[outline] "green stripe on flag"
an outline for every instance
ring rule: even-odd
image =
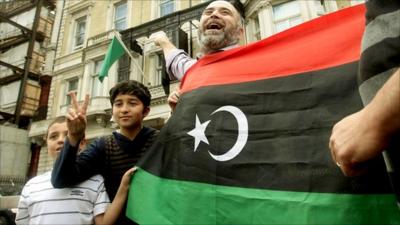
[[[106,77],[108,74],[108,72],[113,63],[125,53],[125,50],[122,43],[115,37],[114,37],[111,42],[108,49],[103,63],[101,69],[99,73],[99,80],[102,82],[105,76]]]
[[[395,204],[395,196],[386,194],[379,195],[373,194],[363,195],[299,192],[295,192],[255,189],[231,187],[192,182],[164,179],[153,175],[139,168],[132,182],[128,199],[127,216],[140,224],[188,224],[188,220],[192,224],[400,224],[400,213]]]

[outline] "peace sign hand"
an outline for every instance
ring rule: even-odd
[[[68,131],[68,138],[71,145],[76,146],[82,138],[84,138],[85,131],[87,122],[86,118],[86,114],[87,108],[89,101],[89,95],[87,94],[85,95],[85,99],[82,105],[79,105],[75,92],[70,92],[68,95],[70,96],[72,103],[70,108],[67,114],[66,115]]]

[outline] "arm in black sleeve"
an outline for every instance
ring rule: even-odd
[[[105,146],[104,139],[100,138],[101,139],[97,139],[87,147],[84,151],[77,155],[78,147],[76,146],[72,146],[67,139],[64,143],[63,149],[60,154],[55,163],[52,171],[51,182],[55,188],[63,188],[80,183],[88,179],[92,176],[96,174],[100,174],[105,162],[104,147]]]

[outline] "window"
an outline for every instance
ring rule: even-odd
[[[319,17],[319,15],[324,15],[326,10],[325,9],[325,1],[323,0],[315,0],[314,3],[316,11],[316,13]]]
[[[174,5],[174,0],[160,0],[160,17],[170,14],[174,12],[175,4]]]
[[[164,61],[163,56],[161,52],[159,52],[154,55],[155,63],[155,67],[153,78],[150,85],[155,86],[161,85],[162,81],[162,77]]]
[[[99,61],[95,61],[93,70],[92,79],[92,84],[91,97],[101,96],[102,94],[102,85],[98,77],[103,63],[103,60],[97,60]]]
[[[298,1],[290,1],[277,5],[273,6],[273,15],[276,32],[279,32],[302,23],[302,19],[301,14],[299,3]]]
[[[81,48],[83,45],[85,37],[86,25],[86,17],[82,17],[78,19],[77,19],[75,23],[74,41],[74,49]]]
[[[127,3],[125,2],[126,3],[119,4],[115,6],[114,26],[115,29],[119,31],[122,30],[126,29],[126,25],[127,7]]]
[[[254,18],[253,16],[253,36],[254,40],[261,40],[260,26],[259,19],[258,15],[257,14]]]
[[[120,57],[118,61],[118,65],[117,82],[125,81],[130,79],[130,73],[131,59],[127,55],[123,55],[125,56]]]
[[[71,98],[68,94],[69,92],[73,92],[77,93],[79,79],[78,78],[74,78],[67,81],[66,97],[67,96],[66,100],[66,104],[69,105],[71,104]]]

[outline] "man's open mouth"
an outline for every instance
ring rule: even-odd
[[[212,29],[215,30],[221,30],[223,27],[224,26],[220,24],[215,22],[212,22],[210,23],[206,26],[207,31],[208,30]]]

